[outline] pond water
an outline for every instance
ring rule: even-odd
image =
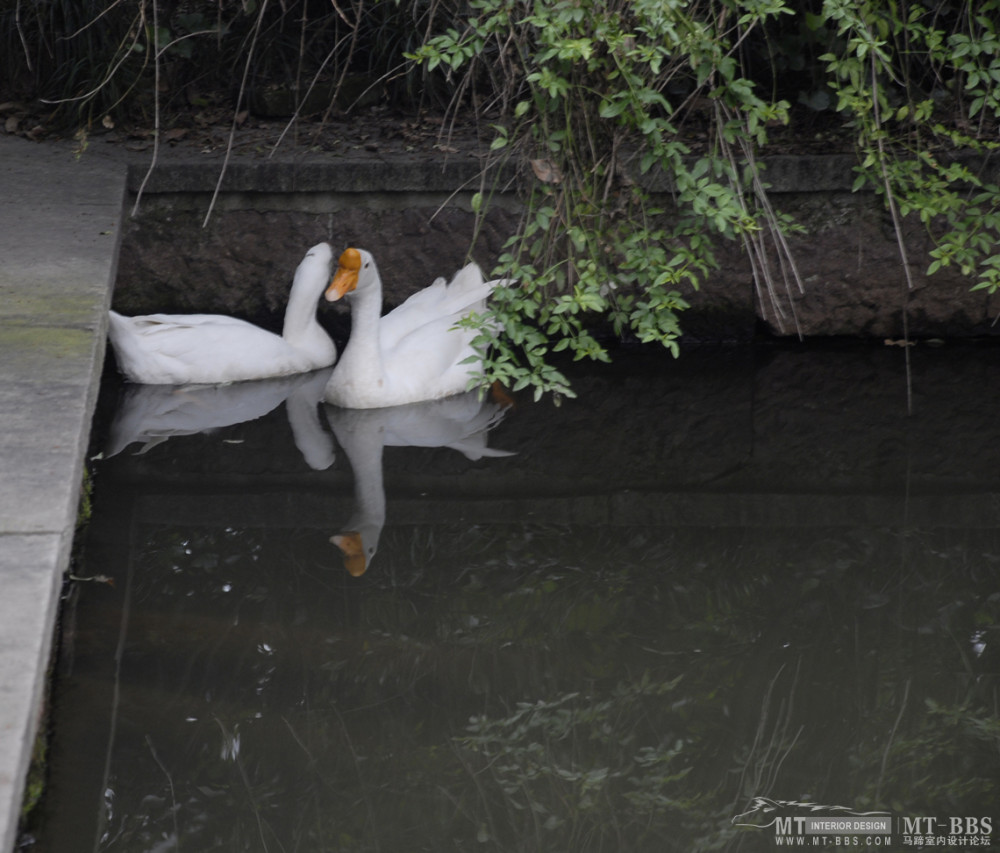
[[[520,399],[507,409],[466,399],[408,411],[350,413],[315,404],[322,378],[165,393],[105,381],[96,431],[93,516],[79,544],[75,581],[68,588],[52,698],[48,788],[28,840],[43,851],[627,851],[772,850],[791,844],[859,849],[1000,847],[1000,441],[1000,348],[983,346],[912,348],[909,384],[902,349],[859,346],[694,349],[676,361],[656,353],[621,351],[612,364],[574,372],[579,398],[560,406]],[[888,831],[837,824],[807,830],[801,817],[847,818],[875,810],[889,816]]]

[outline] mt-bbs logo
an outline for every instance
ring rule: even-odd
[[[918,846],[934,845],[989,846],[992,842],[994,818],[978,816],[956,816],[941,818],[931,816],[909,817],[894,817],[888,811],[860,811],[846,806],[826,805],[810,802],[776,800],[765,797],[754,797],[746,811],[732,818],[732,825],[760,829],[773,827],[776,844],[801,846],[880,847],[891,845],[893,835],[902,836],[903,845]]]
[[[941,834],[956,836],[990,835],[992,831],[992,817],[951,817],[944,819],[940,819],[932,817],[901,817],[900,834],[914,836],[925,836]]]

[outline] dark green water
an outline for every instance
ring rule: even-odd
[[[775,850],[788,844],[859,849],[1000,849],[1000,349],[983,347],[913,349],[909,416],[903,354],[889,348],[692,351],[678,360],[621,352],[613,366],[580,373],[577,399],[559,407],[521,401],[486,433],[455,447],[392,444],[442,435],[442,412],[353,415],[313,406],[309,385],[237,400],[186,393],[167,402],[189,420],[224,409],[257,419],[162,441],[140,454],[141,442],[94,463],[95,507],[75,572],[112,579],[68,586],[52,702],[49,788],[28,838],[39,851],[614,851]],[[889,834],[800,833],[795,817],[847,815],[846,809],[889,813]],[[363,574],[352,577],[330,536],[359,529],[371,556]],[[122,386],[110,379],[102,396],[101,436],[121,403]],[[132,412],[163,410],[165,400],[131,399]],[[482,455],[483,444],[512,455]]]

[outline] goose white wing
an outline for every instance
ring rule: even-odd
[[[457,273],[451,283],[447,283],[444,278],[438,278],[428,287],[412,295],[381,319],[379,329],[381,343],[384,351],[393,350],[404,337],[446,319],[450,328],[463,316],[475,310],[482,310],[492,287],[490,283],[485,282],[477,265],[469,264]]]

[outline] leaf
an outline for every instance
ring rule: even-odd
[[[599,117],[607,119],[619,116],[625,108],[626,102],[622,99],[614,100],[603,100],[599,109]]]
[[[559,184],[562,180],[562,174],[558,166],[551,160],[547,158],[542,158],[538,159],[531,159],[529,162],[536,178],[543,183],[550,184]]]

